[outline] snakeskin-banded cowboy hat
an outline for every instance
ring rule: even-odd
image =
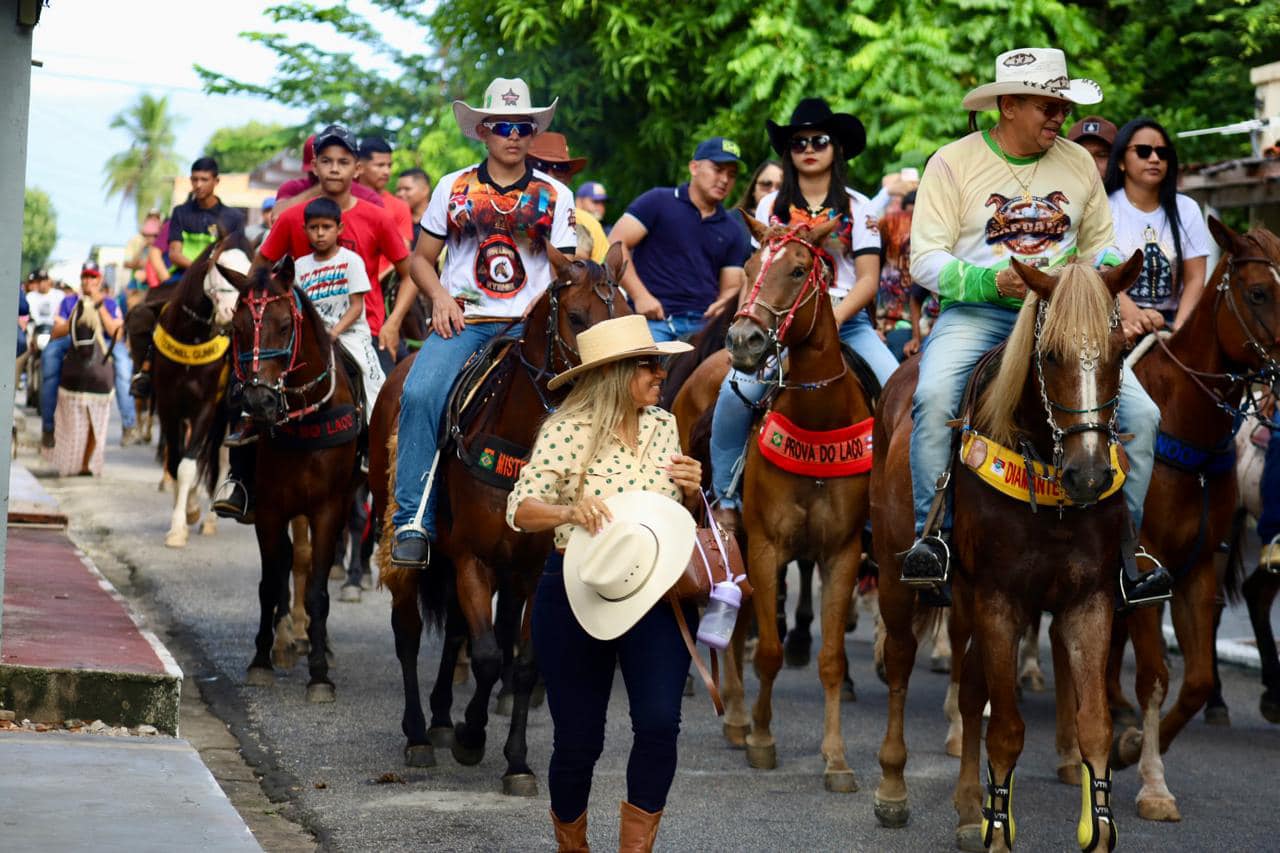
[[[528,85],[522,78],[494,78],[485,91],[481,107],[472,107],[460,100],[453,101],[453,112],[460,129],[466,137],[480,140],[475,128],[487,118],[520,117],[529,117],[537,126],[538,131],[548,130],[558,103],[558,97],[548,107],[533,107]]]
[[[1064,52],[1053,48],[1019,48],[1000,54],[995,61],[995,81],[977,87],[964,96],[963,107],[968,111],[996,110],[998,95],[1040,96],[1065,100],[1082,105],[1096,104],[1103,100],[1101,88],[1095,81],[1085,78],[1070,78]]]
[[[633,314],[599,322],[577,335],[577,344],[581,359],[580,364],[553,377],[548,384],[549,389],[554,390],[582,373],[601,365],[625,359],[652,356],[664,357],[689,351],[694,348],[689,344],[681,341],[655,342],[644,315]]]
[[[853,159],[865,149],[866,141],[865,128],[859,119],[849,113],[835,113],[823,98],[806,98],[797,105],[787,125],[781,125],[767,119],[766,124],[772,146],[779,157],[787,157],[792,136],[800,130],[825,130],[838,144],[845,160]]]

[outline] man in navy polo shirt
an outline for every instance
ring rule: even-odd
[[[655,341],[668,341],[690,336],[737,299],[743,279],[743,266],[751,251],[750,236],[737,218],[728,216],[722,203],[733,189],[740,165],[738,145],[722,137],[714,137],[699,144],[689,165],[690,181],[677,187],[662,187],[649,190],[634,200],[613,228],[608,241],[622,243],[632,258],[621,281],[637,312],[646,316]]]

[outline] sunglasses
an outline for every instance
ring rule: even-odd
[[[806,136],[798,136],[793,138],[790,143],[790,150],[794,153],[798,154],[803,153],[811,147],[816,154],[826,150],[830,145],[832,140],[829,135],[823,134],[822,135]]]
[[[567,163],[557,163],[534,159],[530,161],[533,168],[552,174],[567,174],[571,173],[573,168],[571,164]]]
[[[1169,146],[1154,146],[1147,144],[1135,144],[1128,147],[1136,153],[1141,160],[1149,160],[1153,152],[1160,161],[1168,161],[1172,153],[1172,148]]]
[[[651,372],[666,371],[670,360],[668,357],[647,357],[634,360],[637,367]]]
[[[520,137],[524,138],[533,135],[537,129],[536,123],[532,121],[519,121],[515,122],[505,121],[486,121],[481,124],[495,135],[501,137],[509,137],[513,131]]]

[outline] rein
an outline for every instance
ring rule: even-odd
[[[248,307],[253,324],[253,349],[247,353],[241,351],[238,339],[233,336],[233,367],[238,380],[247,388],[262,387],[277,395],[282,402],[282,414],[275,424],[280,425],[302,418],[319,410],[331,399],[336,390],[336,375],[332,348],[330,348],[328,364],[320,374],[300,386],[290,386],[285,382],[289,375],[307,366],[306,362],[299,362],[299,331],[304,321],[300,295],[297,287],[291,287],[289,293],[272,295],[266,290],[251,289],[242,302]],[[281,299],[288,300],[291,321],[289,341],[284,348],[263,348],[261,340],[265,311],[270,304]],[[264,383],[259,375],[262,361],[287,358],[290,363],[273,384]],[[322,398],[301,408],[290,408],[287,396],[291,394],[305,401],[306,394],[328,378],[329,388]],[[250,368],[246,375],[246,364]]]

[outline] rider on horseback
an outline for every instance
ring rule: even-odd
[[[925,529],[935,501],[943,499],[949,478],[953,418],[957,417],[966,381],[979,358],[1010,335],[1027,287],[1010,265],[1011,258],[1046,269],[1080,258],[1099,266],[1118,263],[1109,203],[1090,154],[1076,144],[1059,138],[1059,132],[1073,105],[1099,103],[1102,93],[1094,81],[1068,78],[1064,54],[1057,49],[1023,48],[1002,53],[996,60],[996,82],[973,89],[964,100],[976,132],[976,111],[999,109],[999,122],[991,130],[973,133],[940,149],[929,162],[919,189],[912,231],[911,273],[915,281],[939,294],[943,309],[924,347],[913,404],[910,452],[917,540],[903,558],[903,582],[922,587],[936,586],[948,580],[949,551],[938,529],[943,513],[933,513],[938,521]],[[1126,448],[1130,466],[1123,490],[1132,525],[1122,544],[1121,592],[1126,605],[1167,598],[1173,580],[1157,560],[1137,548],[1143,505],[1152,470],[1159,412],[1129,368],[1125,368],[1118,408],[1119,429],[1133,435]],[[1155,564],[1153,570],[1142,575],[1136,567],[1137,555]]]
[[[556,179],[525,164],[533,136],[550,125],[556,102],[545,108],[533,108],[527,85],[522,79],[497,78],[487,87],[481,109],[455,100],[453,111],[464,136],[484,142],[489,155],[483,162],[442,177],[433,193],[413,259],[413,276],[429,293],[432,303],[432,331],[414,362],[405,383],[399,423],[392,564],[404,568],[424,568],[429,556],[429,541],[435,538],[434,497],[431,486],[439,454],[438,433],[448,394],[463,365],[491,339],[518,321],[550,285],[553,276],[545,246],[554,246],[572,257],[576,244],[572,192]],[[436,260],[447,245],[448,251],[442,272],[436,273]]]

